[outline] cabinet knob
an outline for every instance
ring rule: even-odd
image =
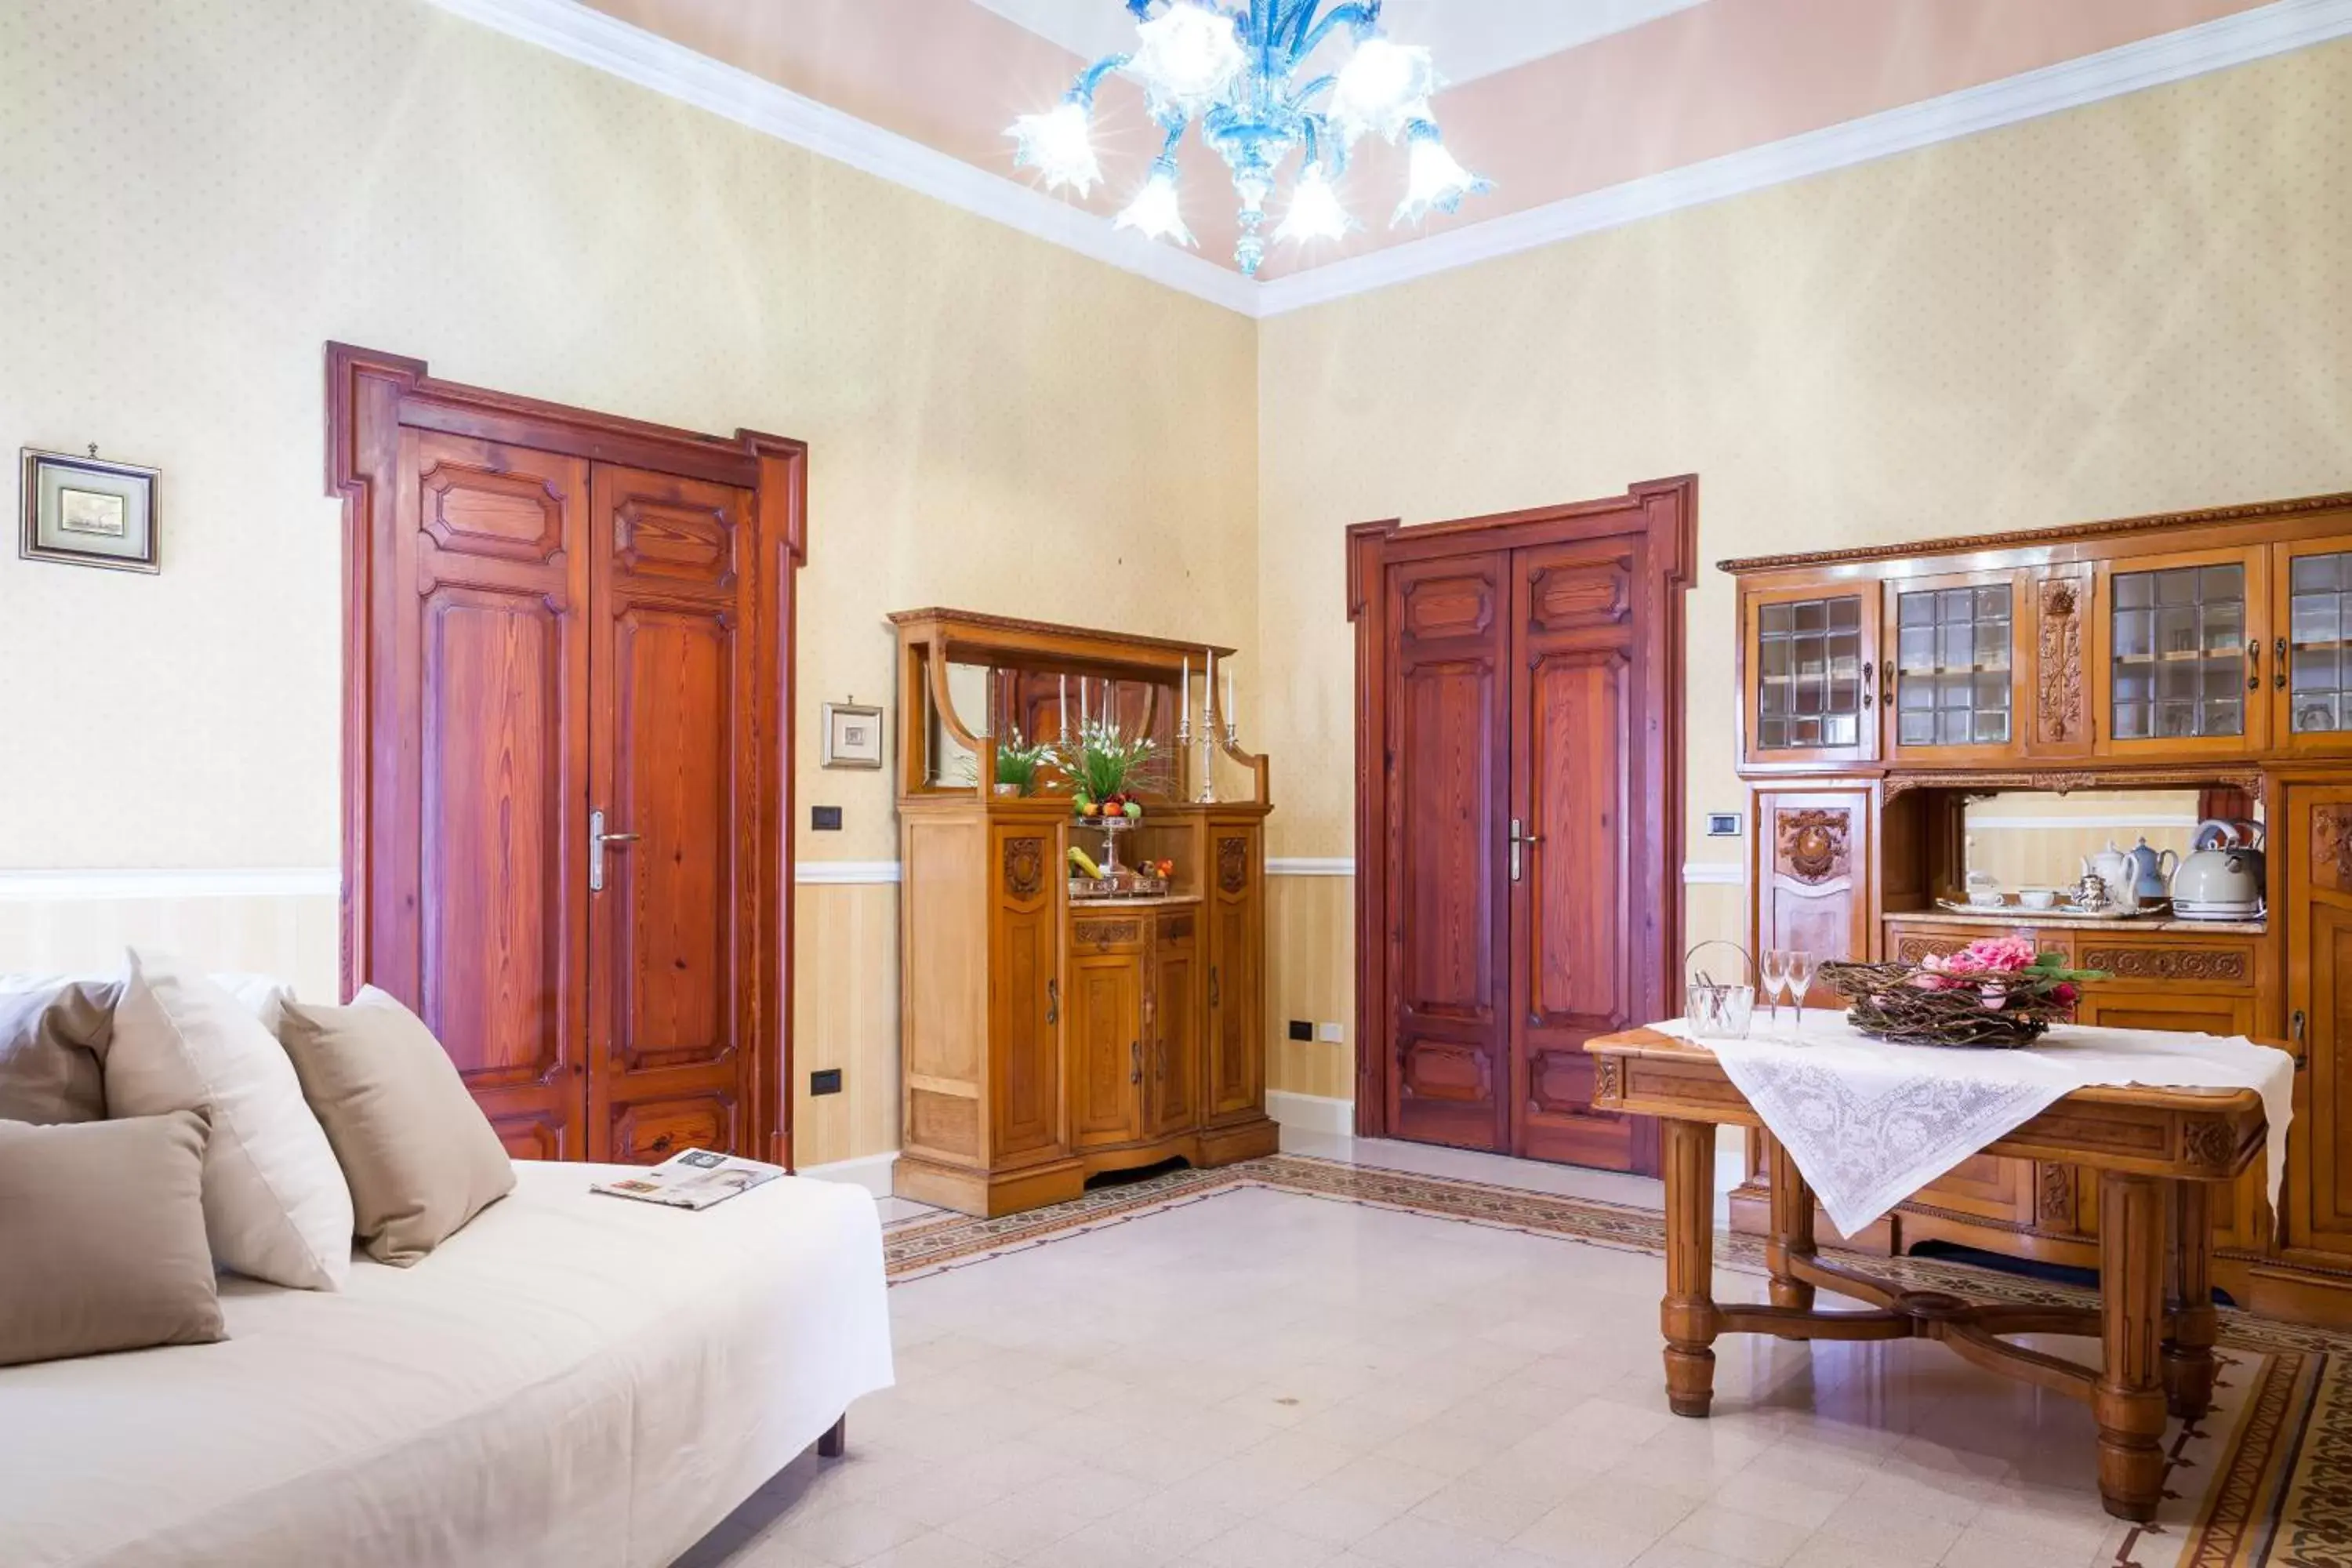
[[[2291,1012],[2289,1023],[2290,1040],[2295,1048],[2292,1054],[2296,1069],[2302,1068],[2307,1061],[2308,1053],[2305,1040],[2307,1021],[2305,1013],[2299,1008]]]
[[[1045,1021],[1050,1026],[1058,1023],[1058,981],[1055,978],[1049,978],[1047,988],[1048,1005]]]

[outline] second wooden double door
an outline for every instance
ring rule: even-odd
[[[749,1146],[757,813],[755,550],[750,491],[720,483],[436,431],[402,428],[393,528],[375,541],[372,698],[379,753],[372,868],[378,900],[365,973],[418,1007],[512,1152],[530,1157],[646,1162],[693,1146],[766,1153]]]
[[[1675,923],[1664,862],[1677,833],[1665,739],[1679,723],[1663,651],[1680,624],[1647,531],[1399,561],[1387,568],[1387,919],[1389,929],[1387,1131],[1394,1136],[1621,1170],[1656,1169],[1654,1123],[1591,1109],[1594,1068],[1585,1040],[1664,1016],[1669,996],[1662,959]]]

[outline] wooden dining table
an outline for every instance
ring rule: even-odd
[[[1675,1415],[1705,1418],[1711,1409],[1715,1341],[1721,1333],[1761,1333],[1791,1340],[1936,1339],[1973,1364],[2086,1403],[2096,1423],[2099,1488],[2108,1513],[2133,1521],[2151,1520],[2162,1493],[2165,1462],[2161,1441],[2168,1415],[2192,1419],[2210,1405],[2217,1326],[2210,1271],[2210,1213],[2215,1187],[2243,1173],[2263,1151],[2266,1119],[2253,1089],[2096,1087],[2075,1089],[1984,1149],[1984,1152],[2090,1167],[2100,1173],[2100,1305],[2095,1308],[1973,1302],[1948,1291],[1908,1289],[1843,1262],[1824,1262],[1815,1245],[1815,1198],[1801,1172],[1706,1046],[1645,1027],[1591,1038],[1597,1109],[1660,1118],[1665,1201],[1666,1282],[1661,1310],[1667,1401]],[[1718,1303],[1712,1293],[1716,1128],[1728,1123],[1761,1133],[1769,1189],[1769,1304]],[[2098,1369],[2010,1342],[2011,1335],[2097,1335],[2104,1352]],[[1866,1302],[1864,1310],[1815,1310],[1817,1289]]]

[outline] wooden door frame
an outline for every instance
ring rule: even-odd
[[[805,562],[807,447],[800,441],[744,428],[726,438],[435,379],[424,361],[330,342],[325,353],[326,489],[341,506],[343,530],[341,982],[346,998],[368,981],[369,931],[397,914],[375,906],[383,893],[371,875],[372,805],[378,767],[390,769],[399,741],[373,732],[372,610],[382,585],[373,579],[372,542],[397,528],[399,447],[403,428],[439,432],[717,482],[748,490],[761,562],[755,668],[765,674],[753,710],[754,742],[768,734],[753,813],[757,849],[746,919],[761,957],[751,977],[749,1145],[777,1163],[791,1166],[793,837],[793,738],[797,571]]]
[[[1640,532],[1646,534],[1651,575],[1639,588],[1657,613],[1656,658],[1643,675],[1645,698],[1660,721],[1654,732],[1654,775],[1663,785],[1651,804],[1654,862],[1640,870],[1655,887],[1659,940],[1646,967],[1663,981],[1662,1005],[1671,1007],[1679,1001],[1685,832],[1685,603],[1696,560],[1696,476],[1688,475],[1633,485],[1622,496],[1409,527],[1393,519],[1354,525],[1347,532],[1347,609],[1356,631],[1355,936],[1356,940],[1356,1134],[1385,1137],[1395,978],[1389,961],[1385,874],[1391,828],[1387,811],[1388,627],[1384,583],[1388,567],[1402,562],[1508,550]]]

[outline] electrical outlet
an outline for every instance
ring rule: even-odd
[[[1307,1020],[1288,1020],[1287,1028],[1287,1038],[1296,1041],[1311,1041],[1314,1037],[1313,1026]]]
[[[1345,1033],[1342,1023],[1326,1021],[1318,1024],[1317,1029],[1317,1039],[1325,1042],[1344,1042]]]
[[[815,805],[811,808],[812,831],[840,831],[843,826],[843,808],[836,805]]]
[[[810,1091],[813,1096],[818,1096],[841,1093],[843,1087],[843,1068],[834,1068],[813,1070],[810,1076]]]

